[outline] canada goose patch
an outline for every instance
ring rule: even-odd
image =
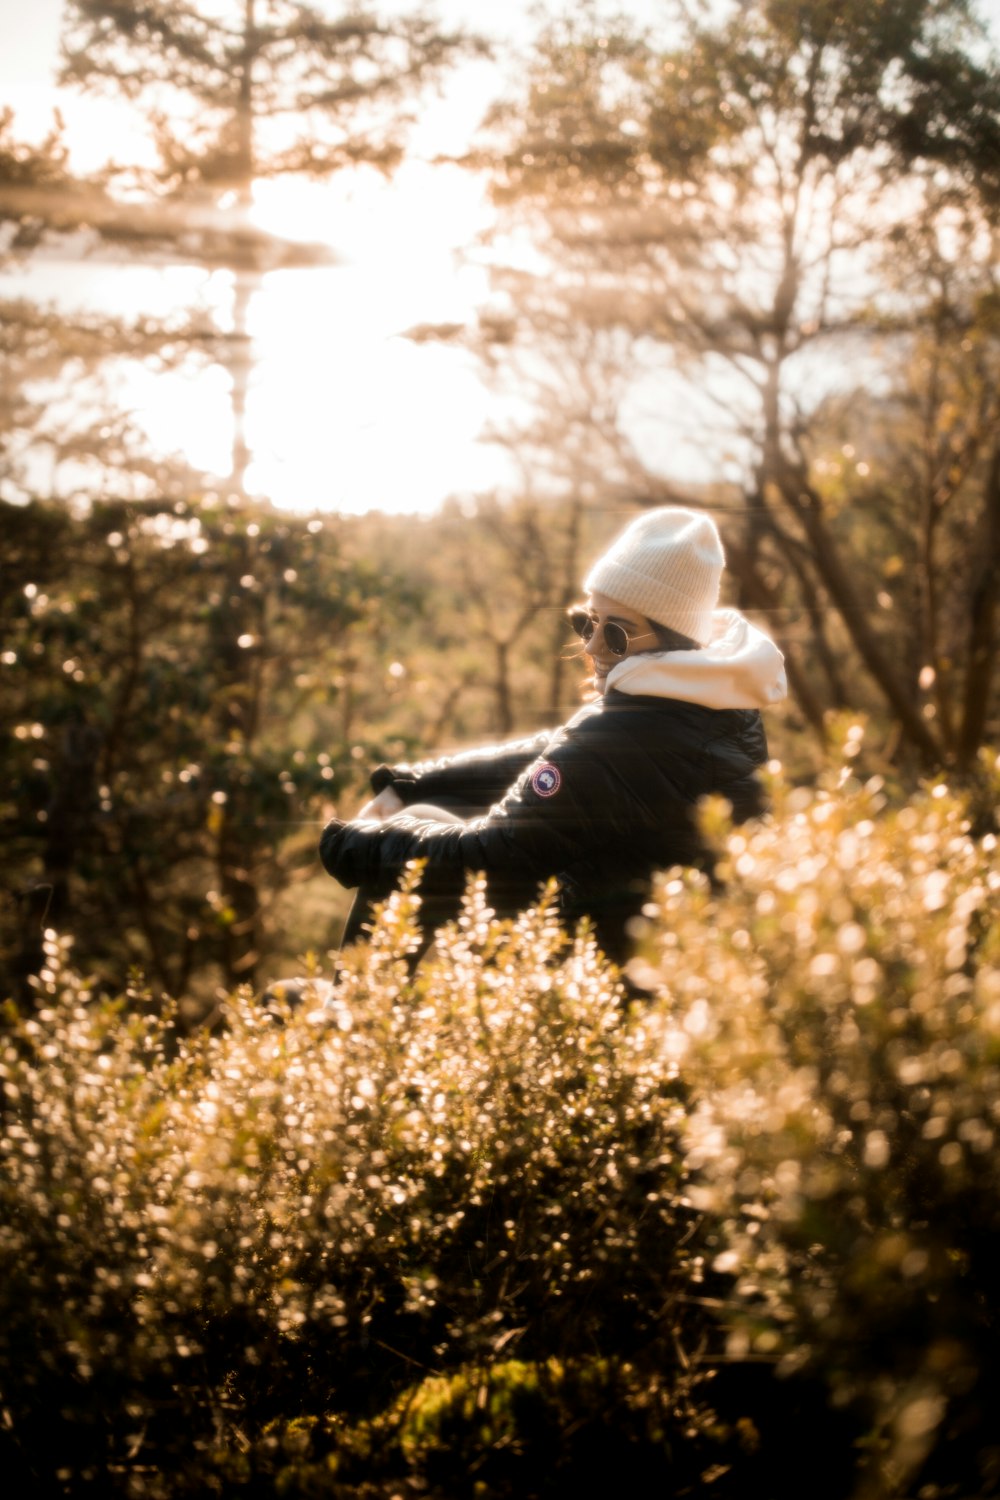
[[[531,778],[531,784],[536,793],[542,797],[551,797],[557,793],[561,785],[561,773],[555,765],[547,762],[543,762],[535,768]]]

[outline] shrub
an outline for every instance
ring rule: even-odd
[[[245,991],[231,998],[224,1031],[189,1035],[135,986],[114,1003],[91,996],[53,934],[32,1015],[10,1013],[0,1055],[5,1094],[0,1181],[0,1462],[29,1493],[164,1495],[219,1493],[355,1500],[417,1490],[432,1498],[557,1496],[579,1486],[624,1483],[638,1496],[708,1489],[717,1497],[941,1496],[995,1493],[1000,1469],[989,1399],[999,1378],[997,1128],[1000,1117],[1000,979],[996,837],[972,826],[965,802],[942,786],[895,807],[877,782],[777,792],[773,819],[735,832],[708,809],[721,849],[721,889],[694,875],[666,875],[646,911],[632,978],[651,994],[632,1003],[585,933],[562,934],[548,899],[513,923],[492,920],[478,886],[414,977],[405,962],[416,941],[413,883],[386,905],[370,942],[349,956],[328,1021],[262,1012]],[[805,1443],[824,1458],[805,1477],[798,1457]]]
[[[230,1487],[275,1464],[274,1436],[303,1414],[333,1414],[323,1429],[347,1466],[365,1431],[378,1424],[380,1462],[434,1467],[464,1408],[460,1388],[493,1391],[495,1436],[476,1406],[480,1442],[512,1457],[512,1412],[546,1430],[581,1422],[581,1409],[564,1392],[601,1389],[590,1415],[606,1431],[610,1412],[636,1409],[630,1442],[665,1451],[664,1429],[697,1432],[688,1365],[702,1336],[702,1312],[684,1300],[697,1225],[683,1193],[676,1069],[664,1069],[653,1041],[658,1023],[623,1026],[621,991],[585,934],[568,941],[546,902],[513,924],[491,921],[477,889],[435,959],[411,982],[403,956],[415,941],[413,892],[398,895],[340,983],[340,1007],[324,1029],[298,1014],[277,1025],[244,992],[233,997],[224,1033],[183,1035],[172,1014],[154,1016],[139,991],[114,1004],[92,999],[51,937],[37,1013],[15,1021],[2,1050],[6,1105],[0,1214],[0,1349],[8,1456],[36,1481],[72,1490],[202,1491],[217,1468]]]
[[[692,1092],[687,1131],[688,1166],[698,1179],[690,1198],[720,1222],[714,1267],[734,1277],[729,1348],[733,1357],[779,1354],[783,1369],[812,1368],[827,1381],[834,1403],[858,1407],[869,1426],[868,1494],[994,1494],[1000,1484],[1000,1448],[993,1419],[993,1396],[1000,1381],[1000,1205],[997,1134],[1000,1118],[1000,871],[995,834],[974,835],[966,802],[941,783],[903,807],[889,807],[880,781],[781,793],[773,821],[729,834],[719,897],[696,877],[665,879],[651,908],[639,968],[673,1026],[667,1049]]]

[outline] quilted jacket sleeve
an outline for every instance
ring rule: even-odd
[[[755,767],[766,751],[757,716],[673,701],[608,693],[600,706],[594,705],[546,740],[542,753],[523,765],[523,758],[538,742],[520,741],[509,760],[480,752],[460,761],[417,768],[410,802],[443,798],[442,788],[495,788],[497,771],[524,766],[503,795],[493,800],[486,814],[454,823],[429,822],[402,812],[384,822],[331,822],[322,834],[320,850],[325,869],[341,883],[387,893],[410,860],[424,860],[423,895],[441,899],[437,911],[451,909],[471,872],[485,872],[491,904],[504,916],[533,902],[543,880],[558,878],[561,912],[568,924],[587,914],[605,951],[614,956],[627,951],[628,921],[643,905],[652,871],[679,865],[710,868],[711,855],[704,845],[695,815],[699,798],[714,791],[729,797],[740,818],[760,809]]]
[[[419,802],[452,805],[461,804],[484,811],[500,799],[528,766],[544,753],[559,731],[547,730],[529,738],[473,749],[437,759],[411,764],[381,765],[372,772],[370,780],[375,795],[390,785],[406,806]]]
[[[322,834],[320,850],[324,866],[343,886],[382,885],[398,876],[410,859],[426,860],[423,888],[429,894],[459,893],[469,872],[486,871],[492,888],[499,887],[511,902],[534,899],[539,883],[573,865],[590,844],[599,843],[599,830],[593,817],[595,798],[600,799],[600,768],[571,736],[548,746],[545,757],[534,759],[487,815],[454,825],[426,822],[401,813],[384,822],[330,822]],[[421,778],[421,799],[427,783]]]

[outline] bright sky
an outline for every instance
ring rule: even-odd
[[[488,272],[465,252],[491,219],[483,181],[457,168],[434,167],[420,159],[409,161],[388,184],[374,173],[343,174],[328,185],[259,184],[257,220],[281,235],[332,244],[338,263],[331,267],[270,273],[255,297],[250,315],[256,360],[247,414],[253,459],[247,485],[283,506],[350,509],[428,509],[449,495],[502,485],[512,477],[502,451],[478,438],[496,409],[471,356],[456,348],[414,343],[400,335],[419,322],[464,322],[488,296]],[[103,163],[112,140],[119,155],[141,151],[141,141],[123,146],[123,116],[117,104],[53,90],[62,0],[0,0],[0,102],[14,106],[18,135],[37,138],[50,126],[55,102],[65,117],[75,167],[86,172]],[[66,305],[113,311],[166,313],[189,302],[210,307],[225,323],[233,294],[230,274],[191,267],[154,268],[131,262],[111,264],[104,253],[67,262],[64,256],[38,265],[27,280],[31,291]],[[188,379],[130,371],[120,393],[158,449],[182,452],[189,462],[224,477],[231,447],[227,377],[218,367]],[[467,65],[449,82],[445,98],[429,102],[414,140],[418,156],[462,146],[477,122],[496,79],[481,65]],[[460,23],[479,8],[470,0],[441,0],[436,9],[445,22]],[[523,24],[527,5],[507,2],[506,19]]]
[[[488,270],[470,247],[491,220],[484,182],[473,175],[416,159],[387,183],[371,174],[343,174],[327,186],[262,185],[257,195],[260,223],[283,234],[332,244],[339,264],[321,269],[275,272],[266,276],[250,313],[256,358],[247,423],[254,459],[248,478],[250,489],[293,508],[414,510],[432,507],[449,495],[501,486],[513,479],[502,450],[479,439],[488,423],[502,422],[506,414],[483,384],[472,356],[449,346],[415,343],[399,335],[419,322],[465,322],[488,297]],[[105,159],[109,139],[124,151],[121,107],[52,89],[63,0],[0,0],[0,103],[15,107],[17,134],[38,137],[51,121],[54,102],[63,110],[77,168],[90,171]],[[192,303],[207,306],[225,322],[233,293],[229,273],[179,266],[159,268],[92,257],[47,261],[30,274],[30,290],[64,305],[123,312],[165,313]],[[228,469],[231,438],[227,376],[218,367],[188,379],[130,371],[120,393],[156,447],[224,477]],[[497,86],[499,76],[486,64],[472,64],[454,73],[443,98],[426,108],[416,139],[417,156],[463,145]],[[531,0],[437,0],[443,21],[529,35]],[[987,0],[978,7],[1000,34],[1000,0]],[[627,9],[653,17],[658,0],[632,0]]]

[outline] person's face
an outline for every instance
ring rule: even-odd
[[[630,656],[655,649],[657,645],[657,637],[648,619],[630,607],[596,591],[587,597],[587,608],[595,628],[590,640],[586,642],[583,649],[591,657],[594,673],[594,684],[598,692],[604,694],[607,675],[614,665]],[[625,655],[614,654],[608,649],[605,639],[604,626],[612,623],[622,628],[629,639]]]

